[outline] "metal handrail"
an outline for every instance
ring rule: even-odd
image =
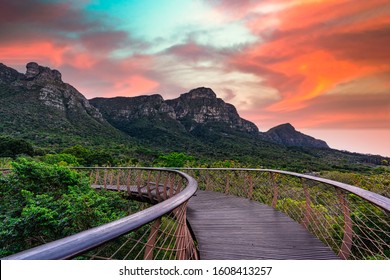
[[[185,178],[188,183],[186,187],[182,191],[166,200],[139,212],[112,222],[67,237],[3,258],[5,260],[37,259],[41,260],[50,259],[67,259],[105,243],[142,226],[172,211],[190,199],[197,190],[197,182],[190,176],[182,172],[176,170],[157,168],[120,168],[123,169],[132,169],[162,171],[176,173]],[[89,169],[87,168],[76,168],[79,169]]]
[[[302,224],[310,232],[334,250],[341,259],[368,257],[389,259],[389,256],[385,254],[389,247],[390,233],[390,199],[370,191],[347,184],[314,176],[286,171],[269,169],[229,168],[175,168],[187,172],[198,180],[198,184],[208,190],[217,191],[257,200],[283,212],[294,220]],[[299,185],[281,184],[281,177],[275,178],[277,174],[295,177],[300,180]],[[258,177],[255,173],[264,174],[269,174],[269,178]],[[253,182],[260,178],[260,184]],[[384,214],[380,215],[375,208]],[[239,177],[230,177],[234,174]],[[369,247],[373,245],[374,251]]]
[[[348,184],[332,180],[314,176],[292,172],[280,170],[268,169],[263,169],[241,168],[170,168],[176,170],[211,170],[220,171],[245,171],[266,172],[270,172],[280,174],[288,175],[311,180],[327,184],[335,187],[349,192],[356,195],[365,200],[383,209],[390,217],[390,198],[385,197],[376,193]]]
[[[175,172],[186,178],[188,182],[187,188],[176,195],[154,206],[130,216],[102,226],[59,240],[10,256],[4,259],[62,259],[72,257],[133,230],[160,217],[186,202],[196,192],[197,182],[191,176],[177,170],[188,171],[203,171],[209,172],[227,171],[248,172],[251,177],[254,173],[269,173],[272,190],[270,194],[272,201],[267,202],[271,206],[278,209],[278,197],[282,198],[278,192],[278,186],[273,175],[280,174],[300,178],[302,190],[298,189],[303,199],[304,217],[298,221],[308,229],[314,226],[320,226],[315,223],[316,218],[312,202],[318,202],[310,191],[310,186],[305,183],[311,180],[317,182],[327,194],[331,189],[337,204],[329,204],[336,207],[343,222],[339,224],[343,229],[341,245],[337,245],[337,252],[342,259],[357,258],[350,253],[353,246],[354,226],[351,214],[352,201],[348,201],[347,193],[352,194],[382,210],[384,215],[390,216],[390,199],[370,191],[359,188],[355,186],[315,176],[280,170],[268,169],[234,168],[164,168],[118,167],[79,167],[74,169],[96,170],[115,169],[122,169],[157,170]],[[242,192],[249,191],[245,193],[239,193],[251,199],[256,187],[252,178],[247,182],[250,189],[246,190],[244,185],[239,186]],[[225,179],[223,191],[228,194],[233,183],[229,178],[230,174],[224,175],[218,179]],[[386,239],[390,237],[389,233],[386,228],[382,233],[386,234]],[[81,243],[83,248],[76,249]],[[372,238],[366,235],[362,238]],[[322,227],[315,230],[322,230]],[[159,209],[157,214],[155,209]],[[377,234],[371,231],[371,234]]]

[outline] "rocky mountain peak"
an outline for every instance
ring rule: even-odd
[[[26,66],[26,75],[25,73],[26,78],[30,79],[37,78],[40,80],[51,80],[62,81],[61,78],[61,73],[57,70],[53,70],[47,67],[44,67],[39,65],[35,62],[29,62]]]
[[[289,123],[284,123],[286,124],[282,124],[277,126],[270,129],[269,131],[281,131],[285,132],[292,133],[296,132],[296,129]]]
[[[202,87],[198,87],[200,88],[193,89],[188,92],[181,95],[180,98],[191,99],[217,99],[217,97],[213,90],[210,88]]]
[[[289,123],[285,123],[272,128],[263,134],[268,138],[268,140],[282,145],[289,146],[311,147],[320,148],[330,148],[325,141],[316,139],[310,136],[304,134],[298,131]]]
[[[236,108],[232,105],[224,102],[221,98],[218,98],[212,89],[204,87],[200,87],[180,95],[178,98],[170,100],[166,100],[166,103],[173,108],[176,114],[176,118],[181,122],[185,124],[187,130],[191,131],[199,125],[202,124],[217,124],[224,125],[232,129],[250,133],[258,133],[258,129],[256,125],[248,121],[241,118],[237,112]]]
[[[176,116],[172,108],[165,104],[164,100],[162,96],[158,94],[154,94],[152,95],[145,95],[133,97],[125,97],[103,98],[94,98],[90,100],[90,103],[97,108],[107,116],[112,119],[120,119],[133,120],[146,117],[154,117],[159,114],[168,113],[169,116],[175,120]]]
[[[14,92],[15,97],[19,93],[24,95],[24,100],[37,100],[40,102],[39,106],[44,106],[48,109],[56,110],[67,116],[81,114],[85,114],[94,119],[95,121],[104,122],[101,113],[95,108],[91,106],[85,97],[72,86],[62,81],[60,72],[56,70],[53,70],[48,67],[44,67],[35,62],[29,62],[26,66],[26,74],[22,74],[15,70],[0,63],[0,84],[3,84],[9,88],[9,92]]]
[[[14,69],[7,66],[1,63],[0,64],[0,84],[5,83],[10,83],[16,80],[24,78],[25,76]]]

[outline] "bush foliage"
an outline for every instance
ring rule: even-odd
[[[80,174],[58,165],[50,165],[25,159],[12,163],[13,170],[9,175],[0,177],[0,217],[2,221],[0,228],[0,256],[5,256],[85,230],[123,217],[128,213],[129,202],[115,192],[100,192],[92,189],[87,178]]]

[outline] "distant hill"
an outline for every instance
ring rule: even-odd
[[[273,142],[286,146],[312,147],[315,148],[330,148],[325,141],[316,139],[310,136],[304,134],[295,130],[295,129],[290,123],[286,123],[272,128],[263,135]]]

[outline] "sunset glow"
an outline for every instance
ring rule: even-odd
[[[260,1],[206,0],[175,0],[111,1],[107,0],[65,1],[32,0],[24,1],[3,0],[0,11],[0,62],[25,73],[25,64],[31,61],[60,70],[64,81],[73,85],[88,98],[97,97],[130,96],[159,93],[168,100],[199,86],[211,87],[219,97],[236,106],[241,116],[255,123],[262,132],[282,123],[290,122],[296,129],[329,142],[330,146],[352,151],[385,155],[390,156],[390,82],[390,2],[386,0],[264,0]],[[347,140],[349,130],[354,131]],[[352,137],[359,134],[366,137]]]

